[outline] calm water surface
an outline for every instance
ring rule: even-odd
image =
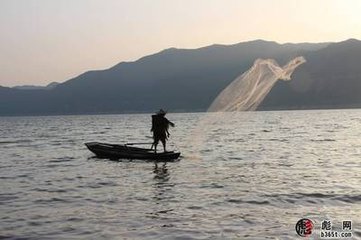
[[[98,159],[84,147],[84,142],[99,141],[114,143],[133,142],[150,142],[150,115],[59,116],[55,117],[18,117],[0,118],[0,237],[18,239],[200,239],[296,239],[295,224],[300,218],[309,217],[315,222],[316,233],[310,239],[318,239],[317,234],[322,220],[331,219],[335,229],[340,230],[342,220],[353,219],[354,239],[361,239],[361,110],[297,111],[208,114],[167,114],[168,118],[177,124],[171,131],[171,148],[179,149],[183,156],[179,162],[156,165],[152,162],[126,161],[121,162]]]

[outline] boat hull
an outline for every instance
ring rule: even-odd
[[[98,157],[102,158],[117,159],[138,159],[142,160],[163,161],[176,161],[180,156],[180,152],[168,152],[154,153],[153,150],[135,147],[131,147],[126,145],[111,144],[95,142],[89,142],[85,144],[90,151],[94,153]]]

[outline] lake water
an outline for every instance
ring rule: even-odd
[[[32,117],[0,117],[0,238],[27,239],[266,239],[298,239],[294,226],[300,218],[309,218],[316,224],[311,239],[317,239],[322,220],[331,220],[335,230],[341,231],[341,221],[352,220],[354,239],[361,239],[361,110],[315,110],[310,111],[249,112],[210,114],[201,113],[167,114],[168,118],[177,125],[171,131],[170,148],[177,148],[183,153],[179,162],[156,165],[152,162],[130,161],[119,162],[96,158],[83,144],[89,141],[95,141],[115,143],[134,142],[150,142],[150,115],[111,115]]]

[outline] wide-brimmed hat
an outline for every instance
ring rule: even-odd
[[[158,115],[165,115],[167,112],[162,109],[161,109],[157,112],[155,113]]]

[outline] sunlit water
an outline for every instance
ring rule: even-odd
[[[263,239],[296,239],[295,224],[300,218],[307,217],[315,221],[315,240],[322,220],[330,218],[336,230],[340,230],[342,220],[353,219],[354,238],[361,239],[361,110],[335,110],[331,111],[299,111],[196,114],[167,114],[168,118],[177,125],[171,131],[172,148],[178,147],[183,156],[179,162],[156,165],[152,162],[130,161],[120,162],[94,158],[83,144],[88,141],[98,141],[114,143],[129,142],[150,142],[150,115],[59,116],[55,117],[18,117],[0,118],[0,236],[9,238],[40,239]],[[198,129],[197,134],[192,133],[194,128]]]

